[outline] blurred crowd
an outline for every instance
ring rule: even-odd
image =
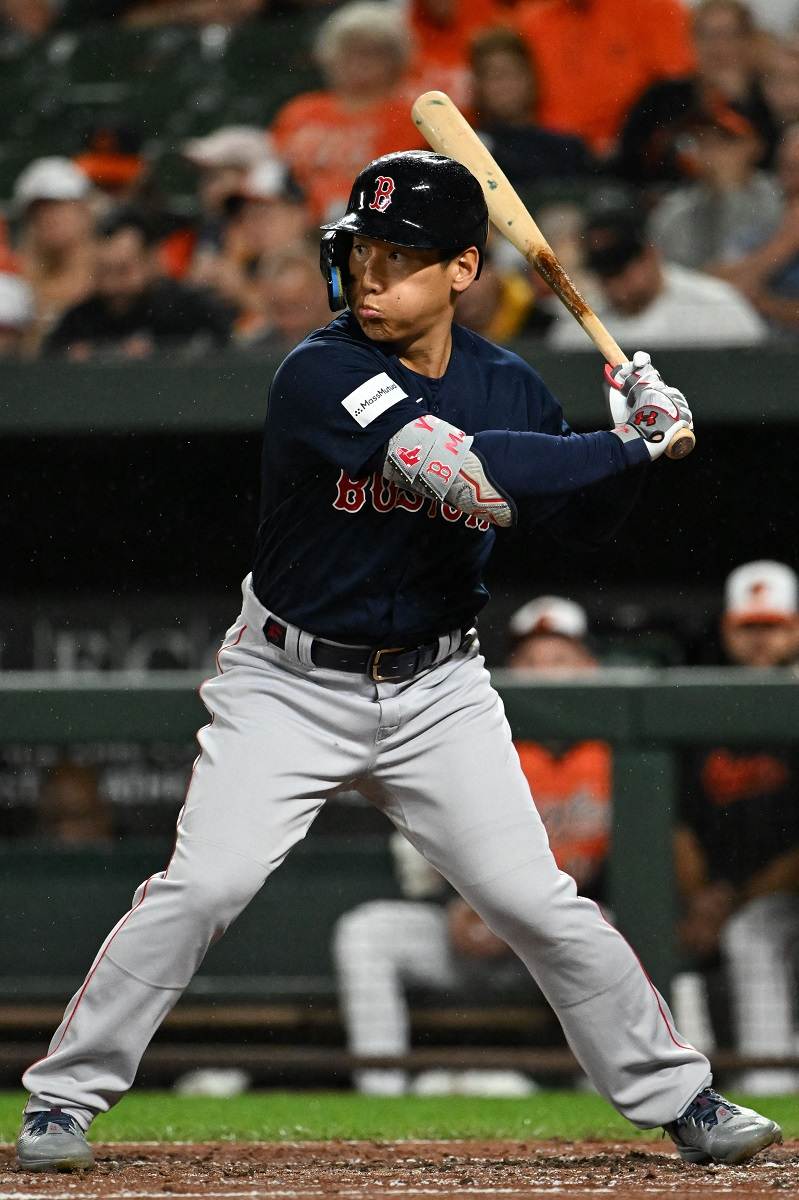
[[[301,10],[317,12],[313,57],[323,86],[288,97],[267,127],[225,124],[170,148],[194,174],[191,203],[176,206],[157,175],[163,145],[138,129],[135,110],[89,122],[80,154],[36,157],[21,170],[0,202],[0,356],[25,359],[49,354],[76,360],[142,359],[156,352],[191,357],[232,347],[244,352],[278,355],[329,317],[318,268],[318,225],[343,210],[357,170],[377,154],[425,145],[408,117],[411,100],[428,87],[446,90],[460,104],[517,189],[528,201],[565,266],[623,345],[748,346],[776,339],[792,342],[799,327],[799,0],[472,0],[267,0],[0,0],[0,55],[6,64],[65,29],[79,32],[102,20],[138,29],[162,26],[267,28]],[[590,342],[518,254],[494,235],[484,275],[460,301],[459,320],[499,343],[529,337],[563,350],[590,350]],[[265,86],[254,72],[251,89]]]

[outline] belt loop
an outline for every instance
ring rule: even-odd
[[[297,656],[300,663],[305,666],[313,666],[312,651],[312,646],[314,639],[313,635],[305,631],[297,630],[298,635],[297,646]]]
[[[286,624],[286,635],[284,651],[288,656],[298,662],[302,661],[299,654],[299,642],[301,631],[298,627],[290,624]]]
[[[433,659],[433,664],[439,663],[451,653],[451,638],[449,634],[439,636],[438,643],[438,649]]]

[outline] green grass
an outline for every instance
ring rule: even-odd
[[[226,1100],[179,1097],[171,1093],[132,1092],[110,1113],[99,1117],[93,1127],[93,1138],[103,1141],[203,1141],[207,1140],[284,1141],[343,1139],[395,1139],[504,1138],[526,1140],[542,1138],[629,1139],[640,1135],[602,1099],[589,1093],[543,1092],[523,1100],[489,1100],[463,1097],[378,1099],[349,1093],[257,1092]],[[799,1138],[799,1096],[752,1102],[782,1124],[787,1138]],[[21,1093],[0,1093],[0,1141],[10,1142],[15,1138],[24,1097]]]

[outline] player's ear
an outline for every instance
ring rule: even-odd
[[[462,251],[450,261],[451,283],[453,290],[459,293],[463,291],[473,282],[477,275],[479,266],[479,253],[476,247],[472,246]]]

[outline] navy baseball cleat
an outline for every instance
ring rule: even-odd
[[[782,1130],[775,1122],[750,1109],[733,1104],[709,1086],[700,1092],[681,1116],[665,1127],[684,1161],[696,1164],[715,1162],[731,1165],[745,1162],[766,1147],[783,1142]]]
[[[16,1143],[17,1163],[21,1169],[32,1171],[77,1171],[91,1169],[94,1164],[93,1154],[83,1130],[75,1118],[59,1109],[55,1108],[25,1115],[21,1132]]]

